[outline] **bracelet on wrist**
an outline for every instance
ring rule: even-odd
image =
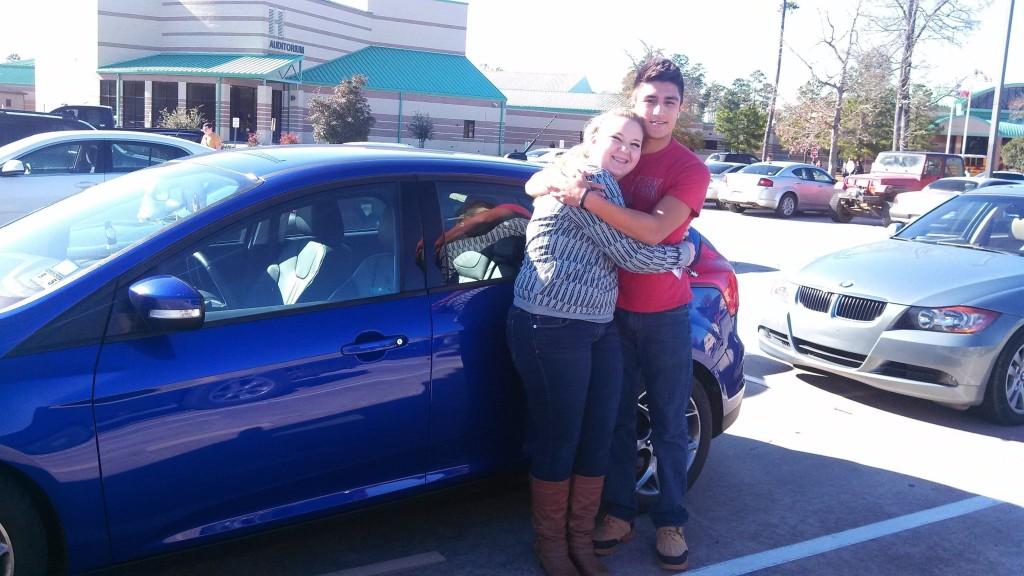
[[[585,203],[585,200],[590,192],[590,188],[587,188],[583,193],[580,198],[579,203],[579,208],[586,210],[584,203]]]

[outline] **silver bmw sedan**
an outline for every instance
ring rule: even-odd
[[[760,348],[769,355],[794,365],[841,375],[875,387],[960,408],[979,406],[991,420],[1010,426],[1024,423],[1024,186],[992,186],[960,195],[911,222],[888,240],[843,250],[820,258],[772,289],[780,304],[762,319],[758,327]]]

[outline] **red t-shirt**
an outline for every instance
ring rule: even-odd
[[[671,195],[690,207],[691,213],[687,220],[663,240],[662,244],[675,244],[681,242],[692,219],[698,216],[704,202],[710,178],[709,170],[696,155],[673,139],[668,146],[657,152],[642,155],[635,169],[619,181],[627,207],[649,213],[665,195]],[[656,274],[642,274],[629,272],[620,268],[618,273],[619,283],[618,307],[625,310],[644,313],[665,311],[689,303],[692,297],[688,275],[684,273],[681,279],[671,272]]]

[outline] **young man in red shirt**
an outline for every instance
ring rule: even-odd
[[[688,437],[686,412],[692,387],[692,355],[690,341],[689,304],[692,296],[687,273],[635,274],[620,269],[616,319],[623,342],[625,379],[603,496],[606,516],[593,532],[595,554],[608,555],[633,536],[633,523],[638,511],[635,493],[636,425],[636,403],[642,381],[645,385],[653,429],[652,440],[657,455],[660,496],[649,514],[657,530],[656,548],[659,564],[668,570],[688,569],[688,549],[682,530],[689,516],[682,500],[687,487]],[[630,237],[648,243],[678,243],[684,239],[688,227],[703,205],[710,175],[700,158],[674,140],[672,133],[681,112],[685,84],[679,68],[667,58],[653,58],[642,64],[635,77],[631,108],[645,120],[646,134],[638,166],[620,181],[627,208],[614,205],[600,196],[600,187],[588,182],[584,174],[569,178],[549,169],[536,174],[526,186],[532,197],[549,193],[576,207],[585,196],[583,207]]]

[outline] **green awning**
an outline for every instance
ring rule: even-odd
[[[188,53],[162,53],[100,67],[97,71],[102,74],[157,75],[180,75],[268,80],[279,82],[296,83],[301,76],[302,55],[268,54],[222,54]]]
[[[366,75],[368,89],[399,92],[404,92],[505,101],[505,95],[478,69],[463,55],[371,46],[311,68],[303,73],[302,83],[323,86],[334,86],[356,74]]]

